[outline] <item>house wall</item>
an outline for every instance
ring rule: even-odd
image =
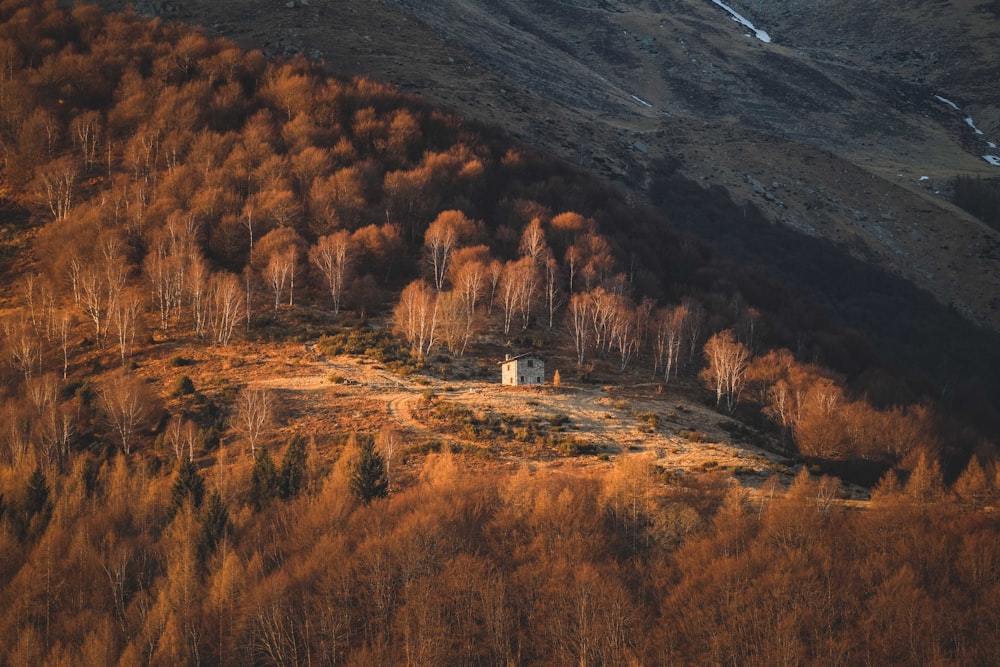
[[[538,359],[516,359],[502,364],[502,384],[509,385],[531,385],[544,384],[544,362]],[[529,368],[528,364],[529,361],[533,363]]]

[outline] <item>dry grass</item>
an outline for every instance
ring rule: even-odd
[[[718,470],[738,471],[737,480],[754,487],[772,474],[791,474],[787,461],[734,437],[721,426],[731,420],[689,398],[691,389],[643,387],[573,386],[534,388],[504,387],[497,382],[444,380],[424,375],[396,376],[367,358],[345,355],[323,359],[301,343],[191,354],[191,365],[181,368],[208,395],[223,395],[233,387],[251,384],[274,389],[283,405],[284,430],[309,435],[321,443],[340,443],[345,432],[376,433],[385,423],[393,424],[402,432],[409,451],[416,454],[445,448],[464,454],[473,465],[518,465],[527,459],[544,466],[581,465],[604,468],[621,455],[648,453],[664,470],[694,473]],[[162,364],[149,364],[145,371],[166,373]],[[463,421],[472,417],[481,425],[475,431]]]

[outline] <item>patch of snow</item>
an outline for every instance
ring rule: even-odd
[[[957,106],[954,102],[939,95],[933,95],[936,99],[945,104],[950,106],[957,111],[961,109]]]
[[[1000,156],[992,155],[983,155],[983,159],[989,163],[994,166],[1000,166]]]
[[[965,122],[972,128],[977,135],[982,135],[984,134],[975,124],[972,117],[965,117]]]
[[[650,108],[653,108],[653,105],[645,101],[633,94],[632,96],[631,94],[632,99],[633,99],[643,105]]]
[[[989,148],[996,149],[998,145],[993,142],[987,142],[987,145]]]
[[[746,27],[753,32],[757,39],[766,43],[771,43],[771,38],[766,31],[758,29],[747,19],[738,13],[733,9],[719,0],[713,0],[714,3],[730,14],[733,20]]]
[[[929,177],[925,175],[918,178],[919,181],[924,181],[929,180]]]

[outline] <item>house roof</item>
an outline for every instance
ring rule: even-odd
[[[514,361],[527,358],[531,358],[536,360],[543,361],[543,360],[539,355],[532,353],[523,353],[497,362],[501,365]]]

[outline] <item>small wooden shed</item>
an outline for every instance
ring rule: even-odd
[[[542,385],[545,381],[544,361],[540,356],[530,353],[513,356],[508,355],[501,363],[501,377],[503,385]]]

